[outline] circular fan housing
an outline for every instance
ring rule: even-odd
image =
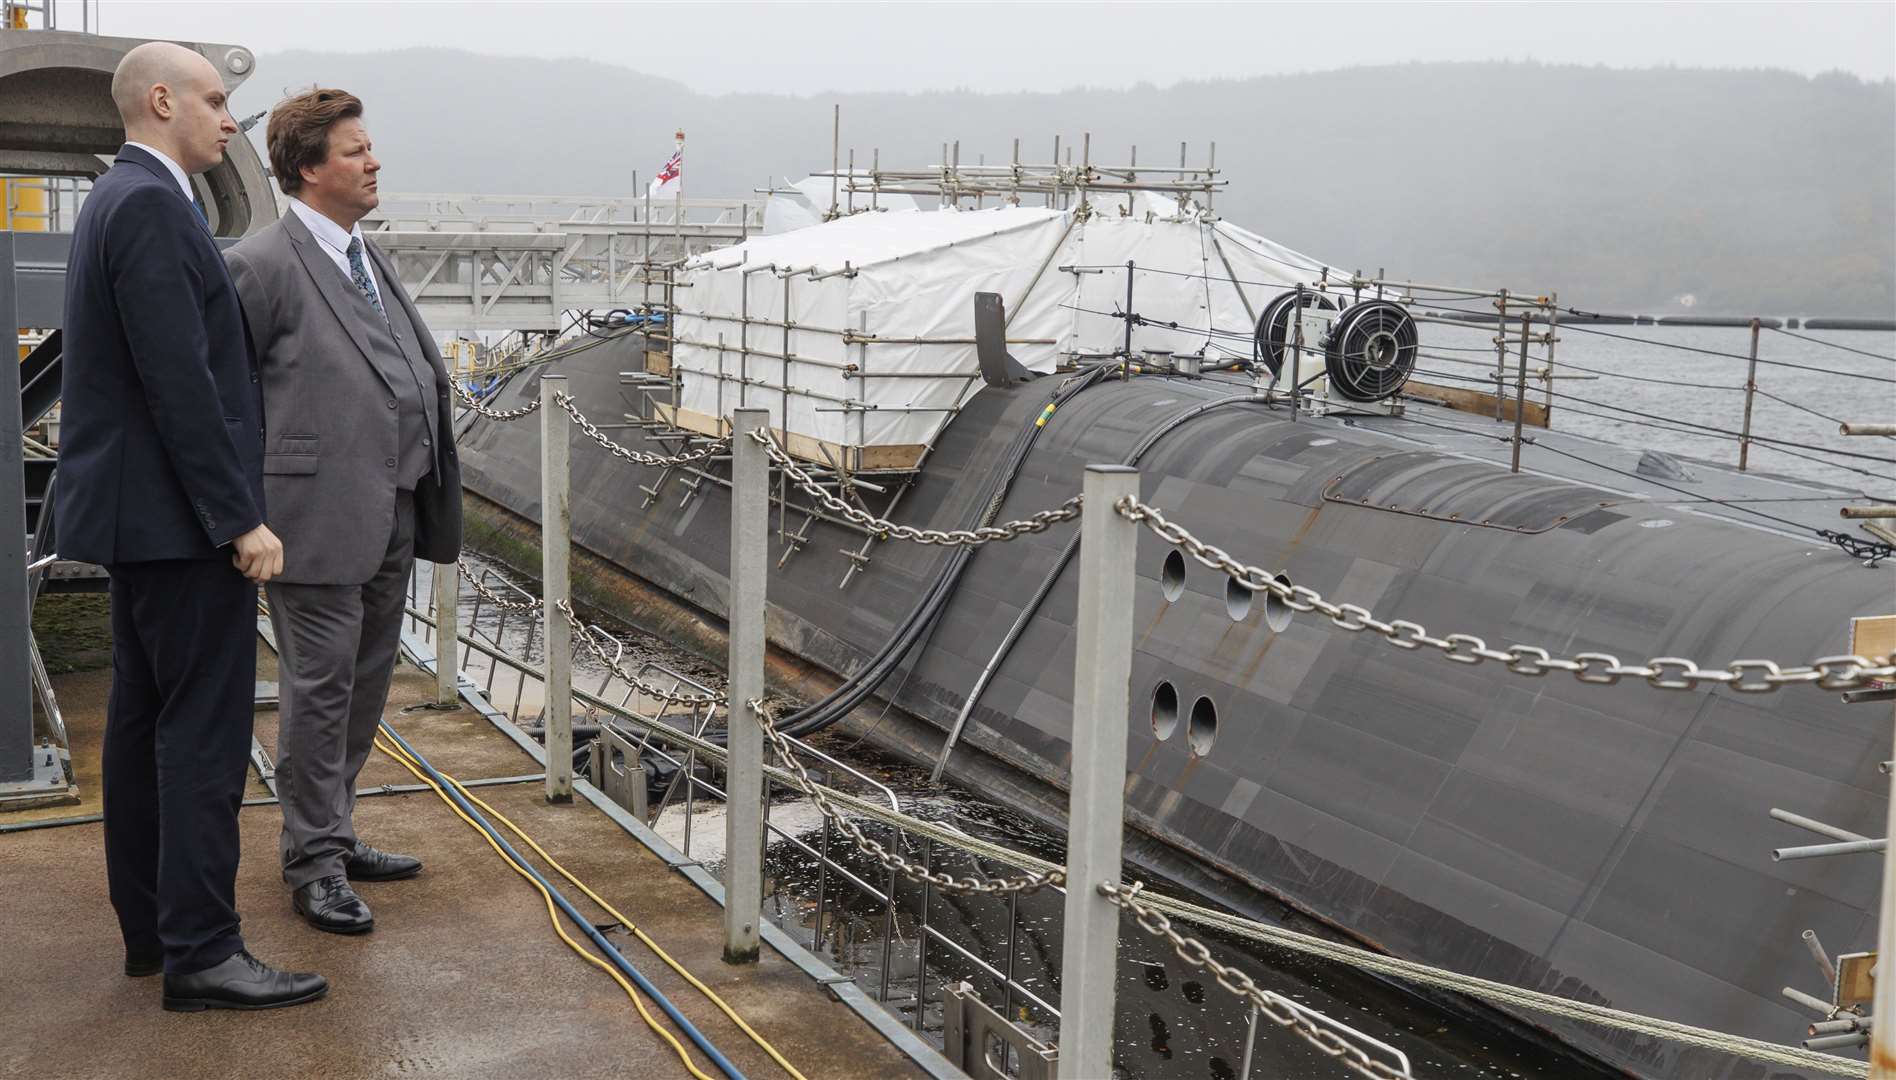
[[[1332,391],[1349,400],[1361,402],[1381,401],[1401,389],[1414,368],[1418,346],[1416,321],[1407,309],[1389,301],[1358,302],[1340,314],[1325,345],[1325,366]]]
[[[1286,350],[1294,337],[1291,321],[1291,312],[1296,308],[1299,293],[1293,290],[1282,293],[1267,304],[1259,318],[1255,332],[1255,354],[1274,377],[1279,375],[1285,363]],[[1326,295],[1306,290],[1301,294],[1303,308],[1315,306],[1322,310],[1336,310],[1336,303]],[[1306,339],[1306,349],[1313,347],[1316,343]]]

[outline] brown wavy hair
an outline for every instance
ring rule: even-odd
[[[295,195],[303,185],[301,168],[321,165],[328,157],[328,130],[338,121],[363,115],[362,102],[356,96],[339,89],[314,87],[280,101],[271,111],[266,134],[266,144],[272,172],[285,195]]]

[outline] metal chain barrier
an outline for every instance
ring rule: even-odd
[[[1100,884],[1099,890],[1111,903],[1132,915],[1148,934],[1168,941],[1180,959],[1193,966],[1208,969],[1220,985],[1258,1010],[1262,1016],[1300,1036],[1315,1048],[1359,1074],[1377,1080],[1413,1080],[1409,1073],[1370,1057],[1364,1049],[1353,1044],[1334,1031],[1323,1028],[1290,1006],[1279,994],[1259,988],[1247,973],[1218,962],[1204,943],[1178,933],[1164,914],[1139,899],[1143,882],[1128,887],[1109,882]]]
[[[688,706],[722,705],[728,700],[724,694],[682,694],[671,691],[626,672],[613,656],[609,655],[600,641],[600,636],[610,636],[580,619],[571,604],[563,601],[558,605],[576,639],[584,645],[588,653],[601,663],[614,675],[648,697]],[[481,582],[464,559],[458,559],[457,564],[463,577],[483,600],[502,610],[523,614],[540,613],[545,603],[537,599],[511,600],[500,596]]]
[[[729,438],[722,438],[698,448],[667,456],[629,449],[613,441],[583,415],[570,395],[558,392],[553,399],[590,438],[616,457],[630,462],[653,467],[672,467],[702,460],[729,450]]]
[[[510,600],[499,595],[482,583],[464,558],[457,558],[456,563],[463,580],[466,580],[483,600],[501,610],[516,613],[531,613],[540,611],[543,605],[541,601],[530,598],[523,600]]]
[[[1818,1073],[1848,1077],[1865,1077],[1868,1066],[1856,1060],[1666,1020],[1452,971],[1260,922],[1158,894],[1141,893],[1140,903],[1174,919],[1227,933],[1240,938],[1431,987],[1454,991],[1496,1004],[1535,1011],[1603,1027]],[[937,823],[923,820],[851,794],[811,783],[808,787],[821,789],[829,804],[843,806],[855,814],[979,857],[1034,872],[1053,884],[1064,884],[1064,868],[1059,864]],[[620,712],[625,719],[681,747],[692,748],[713,761],[726,761],[727,749],[665,723]],[[792,772],[766,764],[766,773],[781,784],[798,781]]]
[[[957,877],[929,870],[912,863],[865,834],[859,825],[842,813],[830,800],[822,787],[811,779],[786,739],[777,729],[775,715],[757,698],[747,703],[758,719],[760,727],[779,758],[791,771],[793,785],[809,798],[824,816],[830,819],[866,854],[873,858],[884,868],[918,883],[924,883],[951,893],[992,895],[1019,892],[1031,893],[1049,885],[1063,885],[1065,880],[1064,868],[1055,867],[1012,878],[991,878]]]
[[[771,461],[785,472],[796,486],[828,510],[864,528],[881,540],[900,539],[926,545],[955,546],[979,546],[990,542],[1007,541],[1026,534],[1043,532],[1054,524],[1079,518],[1083,499],[1077,494],[1057,508],[1040,511],[1024,519],[968,530],[919,529],[880,518],[854,507],[825,489],[789,455],[760,430],[751,436],[767,449]]]
[[[1431,987],[1458,992],[1500,1005],[1521,1008],[1650,1037],[1820,1073],[1849,1077],[1865,1077],[1868,1066],[1856,1060],[1701,1028],[1447,970],[1259,922],[1158,894],[1143,894],[1137,899],[1149,910],[1248,940]],[[803,769],[787,770],[765,765],[766,773],[779,783],[793,784],[854,835],[838,808],[985,859],[1024,869],[1042,885],[1065,885],[1065,871],[1060,864],[812,782]],[[712,761],[727,760],[726,748],[680,728],[607,705],[607,711],[680,747],[694,750]],[[861,848],[891,870],[919,880],[924,872],[900,860],[893,864],[883,858],[888,851],[867,838]],[[777,755],[784,755],[784,738],[776,731],[772,712],[753,702]],[[973,886],[965,891],[984,891],[980,879],[941,880],[945,875],[926,877],[936,887]],[[628,677],[614,662],[594,652],[617,676]],[[589,634],[581,636],[592,648],[597,646]],[[1186,944],[1191,957],[1199,951]]]
[[[1868,1073],[1866,1062],[1694,1026],[1456,972],[1258,922],[1149,892],[1140,898],[1143,903],[1173,917],[1248,940],[1330,960],[1346,966],[1474,997],[1499,1005],[1530,1010],[1621,1031],[1815,1073],[1860,1078]]]
[[[499,421],[512,421],[521,419],[537,411],[541,403],[538,398],[531,399],[524,406],[509,410],[498,410],[486,406],[457,380],[452,380],[456,394],[469,409],[487,418]]]
[[[608,655],[595,634],[595,628],[583,622],[569,602],[560,600],[558,608],[565,617],[575,637],[584,644],[588,652],[614,675],[648,697],[691,707],[726,704],[727,696],[721,693],[697,694],[682,694],[664,688],[627,673],[614,658]]]
[[[1874,681],[1896,678],[1896,666],[1887,659],[1830,655],[1803,666],[1783,667],[1771,660],[1735,660],[1723,668],[1702,668],[1690,658],[1658,657],[1630,666],[1611,654],[1582,651],[1570,659],[1552,656],[1546,649],[1516,644],[1504,650],[1491,649],[1481,637],[1463,633],[1434,638],[1422,625],[1407,620],[1382,621],[1360,605],[1332,603],[1311,588],[1283,583],[1265,570],[1239,562],[1223,550],[1200,539],[1183,526],[1169,521],[1159,509],[1127,496],[1114,506],[1120,515],[1138,523],[1209,568],[1223,572],[1248,590],[1270,593],[1296,612],[1321,612],[1338,627],[1353,632],[1373,631],[1398,649],[1413,650],[1426,646],[1440,651],[1450,661],[1467,664],[1496,661],[1518,676],[1541,677],[1552,671],[1567,672],[1583,683],[1612,686],[1624,678],[1639,678],[1658,689],[1693,690],[1706,683],[1745,693],[1771,692],[1785,686],[1809,684],[1828,691],[1866,688]]]

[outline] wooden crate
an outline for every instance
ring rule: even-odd
[[[1411,379],[1405,385],[1402,392],[1407,395],[1436,400],[1455,410],[1472,412],[1491,417],[1496,416],[1496,396],[1492,393],[1458,387],[1444,386]],[[1525,402],[1523,425],[1546,428],[1548,421],[1546,405],[1529,400]],[[1504,421],[1512,422],[1515,415],[1515,397],[1510,392],[1502,397],[1500,416]]]
[[[841,467],[852,473],[877,472],[912,472],[919,468],[927,447],[921,444],[886,444],[855,446],[835,443],[773,428],[772,433],[791,456],[811,463],[834,468]],[[678,427],[712,437],[722,437],[729,433],[729,423],[711,415],[663,404],[655,404],[657,418]]]

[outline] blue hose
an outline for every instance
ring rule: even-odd
[[[489,838],[504,850],[507,856],[546,889],[566,917],[586,934],[612,964],[633,981],[691,1040],[729,1080],[746,1080],[745,1076],[652,984],[530,863],[499,833],[483,815],[465,800],[459,791],[398,733],[384,722],[380,729],[418,763],[422,769]]]

